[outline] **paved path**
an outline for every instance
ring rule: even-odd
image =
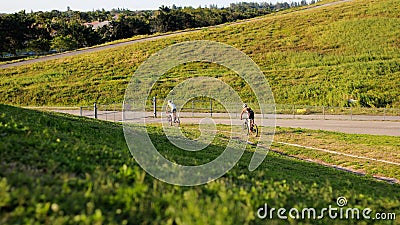
[[[332,120],[306,120],[294,119],[290,120],[286,119],[277,119],[277,126],[297,128],[297,127],[310,129],[317,130],[324,130],[342,132],[344,133],[361,134],[388,135],[389,136],[400,136],[400,122],[384,121],[366,121]]]
[[[338,120],[312,120],[290,119],[283,119],[277,118],[276,125],[281,127],[302,128],[310,129],[315,130],[321,130],[332,131],[355,134],[368,134],[379,135],[396,136],[400,136],[400,122],[384,121],[360,121]],[[182,124],[187,123],[198,123],[200,120],[200,118],[182,118],[181,121]],[[230,119],[217,118],[214,123],[225,124],[231,124]],[[234,125],[241,125],[243,122],[237,119],[236,118],[233,122]],[[256,121],[257,124],[257,118]]]
[[[322,130],[342,132],[344,133],[361,134],[386,135],[391,136],[400,136],[400,117],[396,117],[399,121],[358,120],[342,120],[340,115],[336,117],[332,116],[333,119],[326,120],[322,119],[318,119],[318,115],[314,120],[313,117],[308,116],[309,119],[288,119],[293,115],[277,115],[276,125],[282,127],[303,128],[317,130]],[[122,113],[118,111],[98,111],[98,119],[120,122],[122,119]],[[199,123],[200,120],[205,117],[209,117],[209,114],[196,115],[197,117],[191,117],[191,113],[182,113],[181,124],[190,123]],[[225,116],[224,119],[222,114],[214,114],[214,122],[220,124],[231,124],[230,120]],[[51,110],[53,111],[77,115],[80,115],[80,110]],[[237,117],[237,115],[233,115],[233,125],[240,125],[243,123]],[[152,113],[147,113],[146,116],[148,117],[147,121],[152,122],[160,122],[160,119],[152,119]],[[82,111],[83,116],[94,118],[93,111]],[[256,122],[261,119],[261,115],[256,115]],[[383,118],[375,115],[374,119]]]

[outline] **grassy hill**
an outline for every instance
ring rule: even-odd
[[[152,54],[171,44],[189,40],[212,40],[232,45],[249,55],[260,67],[269,81],[275,96],[276,102],[280,104],[296,104],[342,106],[351,98],[359,100],[359,105],[370,107],[400,107],[400,17],[400,9],[396,0],[355,0],[330,6],[289,13],[277,13],[247,23],[204,29],[198,32],[185,34],[82,55],[0,70],[0,97],[3,103],[18,105],[88,105],[96,101],[100,103],[122,102],[126,85],[138,66]],[[205,74],[223,79],[237,89],[246,102],[254,101],[254,96],[246,94],[248,90],[232,72],[214,65],[193,63],[175,68],[163,77],[154,93],[162,97],[177,82],[187,77]]]
[[[347,207],[370,208],[375,212],[391,212],[400,213],[400,185],[376,181],[369,177],[363,177],[315,164],[286,157],[270,152],[265,160],[257,170],[250,172],[246,169],[252,155],[252,149],[245,153],[239,163],[229,172],[221,178],[208,184],[195,187],[182,187],[166,184],[151,177],[142,170],[131,156],[125,142],[121,125],[107,122],[67,115],[23,109],[0,104],[0,224],[7,224],[176,224],[264,224],[268,222],[275,224],[346,224],[366,224],[373,221],[337,220],[322,219],[318,220],[261,220],[256,217],[257,209],[267,203],[269,207],[299,208],[314,207],[319,210],[330,205],[336,207],[336,199],[340,196],[346,197],[348,201]],[[170,144],[159,126],[151,126],[148,131],[161,153],[181,162],[194,162],[194,159]],[[201,161],[213,159],[224,147],[224,136],[219,134],[217,139],[207,148],[199,153]],[[399,222],[398,219],[387,224]]]

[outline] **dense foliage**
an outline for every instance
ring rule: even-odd
[[[0,54],[7,53],[17,54],[17,52],[25,51],[32,51],[36,53],[40,53],[49,52],[50,49],[54,51],[62,51],[91,46],[98,44],[142,34],[149,34],[159,32],[165,32],[220,24],[237,20],[250,18],[267,14],[273,11],[295,7],[308,4],[304,1],[300,3],[279,3],[275,4],[263,3],[237,3],[225,8],[219,8],[213,5],[203,8],[183,7],[177,7],[174,5],[171,7],[161,6],[158,10],[150,11],[133,11],[126,9],[114,9],[110,11],[100,10],[89,12],[74,11],[69,8],[64,12],[54,10],[50,12],[35,12],[27,13],[24,11],[17,13],[0,15]]]

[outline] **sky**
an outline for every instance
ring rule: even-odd
[[[106,10],[110,10],[113,8],[123,8],[133,10],[156,9],[161,5],[170,6],[174,4],[177,6],[190,6],[197,7],[201,5],[203,7],[206,5],[215,4],[219,7],[227,6],[231,3],[242,2],[266,2],[270,3],[283,2],[292,2],[288,0],[216,0],[152,0],[146,0],[142,1],[136,0],[68,0],[64,1],[58,0],[0,0],[0,13],[12,13],[24,10],[27,12],[35,11],[49,11],[53,10],[66,11],[68,6],[73,10],[80,11],[90,11],[103,8]]]

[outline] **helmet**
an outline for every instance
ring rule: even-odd
[[[243,104],[243,108],[247,107],[247,104]]]

